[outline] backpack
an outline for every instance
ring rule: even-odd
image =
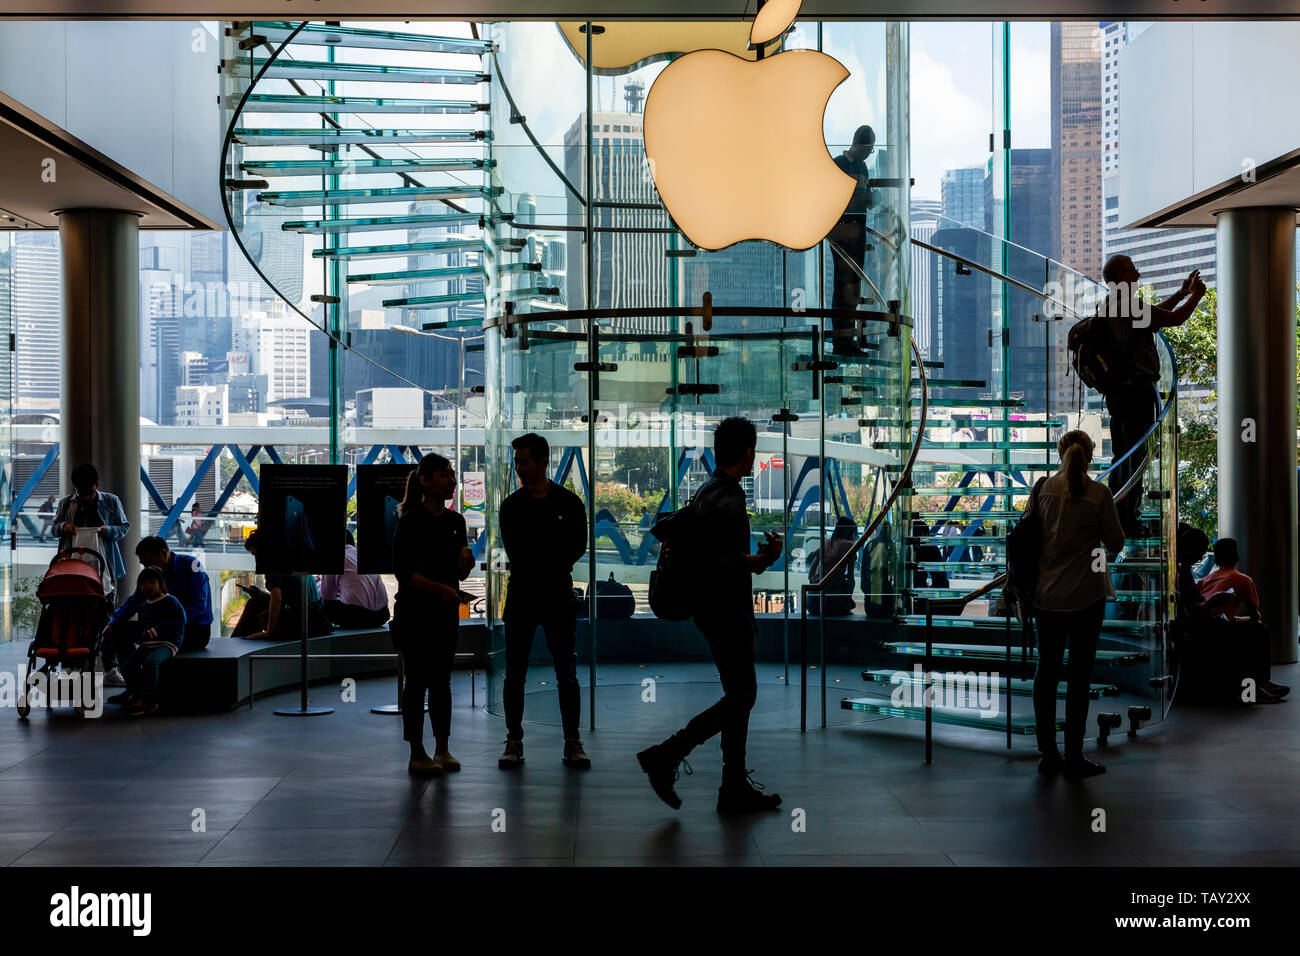
[[[1010,591],[1022,623],[1028,621],[1032,613],[1043,549],[1044,534],[1042,520],[1037,504],[1041,488],[1047,478],[1039,478],[1032,491],[1029,504],[1024,515],[1008,530],[1005,541],[1006,549],[1007,584],[1004,590],[1004,596]]]
[[[693,618],[699,602],[698,585],[699,576],[695,565],[701,521],[693,499],[680,509],[658,516],[650,530],[661,546],[655,570],[650,574],[648,601],[651,609],[657,618],[673,621],[681,621]]]
[[[631,588],[615,579],[612,571],[606,581],[598,581],[595,589],[598,620],[632,618],[635,612],[635,599]],[[590,611],[587,598],[575,589],[575,596],[579,604],[578,615],[581,619],[589,617]]]
[[[1126,363],[1110,325],[1110,319],[1104,314],[1100,313],[1081,320],[1070,328],[1067,339],[1067,347],[1071,356],[1071,364],[1079,378],[1087,387],[1104,394],[1114,385],[1119,384],[1123,380]]]

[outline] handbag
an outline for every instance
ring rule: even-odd
[[[1006,534],[1007,582],[1003,593],[1010,591],[1010,599],[1014,601],[1018,616],[1023,624],[1031,619],[1043,550],[1044,531],[1038,504],[1041,486],[1047,480],[1044,476],[1034,485],[1026,512]]]

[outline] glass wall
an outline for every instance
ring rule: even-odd
[[[861,150],[875,193],[849,238],[796,253],[765,242],[743,242],[715,252],[694,248],[677,230],[656,193],[643,138],[645,94],[668,65],[664,60],[603,72],[585,67],[586,43],[571,48],[554,24],[494,24],[499,81],[493,84],[492,181],[515,218],[505,235],[526,240],[521,258],[535,262],[561,294],[556,301],[513,301],[511,320],[488,330],[489,420],[492,663],[488,706],[499,707],[505,642],[500,617],[510,577],[492,519],[502,498],[514,489],[509,440],[535,430],[550,441],[553,479],[572,488],[586,503],[596,546],[574,569],[575,585],[589,594],[595,581],[595,620],[580,624],[579,651],[591,722],[613,727],[630,716],[671,729],[717,690],[715,672],[692,626],[659,621],[648,612],[647,587],[659,550],[649,530],[657,515],[685,504],[713,471],[712,430],[725,416],[744,415],[759,428],[757,463],[745,486],[754,543],[770,528],[786,537],[787,556],[753,581],[766,712],[755,724],[795,727],[799,720],[800,591],[833,533],[854,541],[877,513],[911,438],[906,422],[910,329],[904,324],[890,335],[890,319],[910,304],[907,189],[907,27],[895,24],[798,24],[783,48],[822,50],[848,67],[851,76],[829,96],[824,130],[832,157],[848,153],[859,126],[872,126],[875,150]],[[895,520],[881,525],[864,572],[856,555],[846,574],[860,623],[864,609],[885,626],[893,612],[903,555]],[[817,608],[808,627],[815,717],[833,642],[846,640],[845,621],[823,620]],[[553,677],[530,672],[531,710],[554,718]],[[805,309],[861,308],[863,335],[851,320],[811,319]],[[862,684],[846,657],[834,666],[831,694]],[[707,328],[700,310],[706,293],[719,311]],[[563,310],[596,309],[594,319],[567,318]],[[738,160],[762,143],[736,143]],[[602,38],[592,36],[593,61],[600,63]],[[639,706],[649,693],[656,707]]]
[[[725,415],[745,414],[759,426],[758,464],[745,484],[753,529],[778,528],[788,540],[784,560],[754,581],[766,688],[798,681],[802,587],[838,527],[862,533],[893,489],[918,425],[911,341],[926,361],[930,403],[914,480],[850,568],[852,617],[809,615],[811,683],[829,687],[830,719],[866,719],[839,700],[863,700],[915,638],[921,600],[966,596],[1001,573],[1004,537],[1035,475],[1052,466],[1060,432],[1082,426],[1110,453],[1105,407],[1072,377],[1063,343],[1070,324],[1093,309],[1101,260],[1114,250],[1132,254],[1159,294],[1194,266],[1213,280],[1212,244],[1193,236],[1123,230],[1117,218],[1118,114],[1124,51],[1143,24],[797,23],[780,48],[819,50],[842,62],[850,76],[830,94],[822,126],[830,156],[846,157],[861,126],[875,137],[865,162],[872,202],[804,253],[750,241],[711,253],[691,247],[659,202],[643,141],[645,97],[673,57],[589,69],[581,23],[259,25],[272,47],[238,48],[249,27],[233,27],[222,43],[231,233],[148,233],[141,235],[141,452],[150,480],[142,523],[204,556],[220,585],[224,618],[239,611],[232,579],[252,569],[241,543],[256,511],[255,477],[262,461],[410,462],[431,449],[457,458],[483,564],[470,583],[493,633],[492,706],[500,699],[499,614],[509,578],[491,521],[499,501],[514,488],[508,439],[538,429],[553,443],[552,472],[586,503],[597,545],[574,571],[579,588],[613,581],[632,590],[633,619],[600,618],[581,635],[584,680],[612,684],[594,712],[639,704],[637,672],[671,660],[700,666],[672,676],[685,686],[713,678],[690,627],[649,626],[644,589],[658,552],[647,529],[658,513],[681,506],[709,477],[711,429]],[[57,486],[58,235],[2,234],[10,314],[18,339],[13,368],[11,498],[18,492],[16,597],[52,552],[38,510]],[[1169,536],[1153,534],[1149,547],[1129,554],[1110,650],[1133,646],[1124,621],[1143,621],[1148,667],[1117,682],[1128,694],[1159,673]],[[1147,457],[1147,490],[1173,489],[1165,425]],[[846,307],[868,317],[861,327],[800,312]],[[778,693],[765,720],[786,727],[799,719]],[[1190,504],[1211,515],[1214,487],[1201,485]],[[1153,498],[1149,520],[1166,525],[1174,512]],[[706,331],[700,309],[707,291],[719,313]],[[897,312],[913,321],[891,336],[885,319]],[[615,35],[591,34],[596,60]],[[736,163],[763,144],[733,143]],[[565,315],[575,309],[599,310],[594,321]],[[1212,383],[1196,382],[1182,393],[1204,396]]]

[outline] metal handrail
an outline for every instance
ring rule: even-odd
[[[1093,480],[1100,481],[1107,478],[1123,463],[1136,453],[1141,452],[1143,460],[1132,472],[1114,498],[1116,502],[1122,501],[1142,478],[1142,472],[1149,460],[1146,453],[1146,443],[1161,425],[1167,415],[1173,407],[1177,397],[1178,385],[1177,364],[1170,345],[1163,335],[1157,334],[1168,353],[1171,364],[1172,387],[1163,407],[1154,423],[1128,451],[1096,476]],[[1008,575],[1005,571],[978,588],[959,598],[947,599],[952,607],[964,607],[971,602],[1006,584]]]

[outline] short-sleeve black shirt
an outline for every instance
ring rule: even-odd
[[[465,520],[462,515],[448,508],[437,516],[422,505],[409,508],[399,519],[394,534],[394,573],[398,586],[394,616],[398,620],[416,620],[429,615],[445,615],[450,610],[427,592],[410,585],[411,575],[418,574],[452,588],[459,588],[459,557],[461,549],[468,546]]]

